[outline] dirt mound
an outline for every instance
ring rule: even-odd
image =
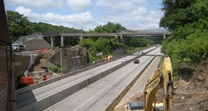
[[[181,79],[174,84],[177,86],[177,89],[175,89],[174,102],[174,104],[173,104],[176,111],[208,111],[208,74],[208,67],[205,67],[205,69],[200,71],[196,71],[189,75],[190,77],[191,78],[187,81],[183,79]]]
[[[48,59],[54,55],[55,53],[59,51],[59,49],[51,49],[46,52],[40,54],[36,57],[34,61],[35,61],[33,65],[30,67],[35,70],[33,71],[40,71],[45,70],[41,67],[57,67],[55,65],[51,63]]]

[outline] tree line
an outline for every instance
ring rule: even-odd
[[[207,59],[208,55],[208,5],[208,1],[206,0],[163,0],[162,5],[162,11],[164,12],[164,16],[162,18],[160,22],[160,26],[165,28],[171,31],[172,33],[163,43],[162,51],[171,57],[174,71],[177,74],[181,74],[180,69],[181,69],[185,66],[189,66],[192,64],[196,64],[202,62],[202,61]]]
[[[13,42],[17,40],[21,36],[29,35],[35,33],[41,33],[52,32],[56,33],[65,32],[80,32],[80,30],[74,28],[70,28],[62,26],[57,26],[45,23],[40,22],[38,23],[34,22],[30,22],[28,18],[17,12],[9,10],[7,10],[8,23],[9,27],[10,36]]]

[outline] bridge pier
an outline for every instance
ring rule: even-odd
[[[117,42],[119,42],[124,43],[123,36],[122,34],[118,34],[120,35],[115,35],[115,36],[117,40]]]
[[[119,38],[118,35],[115,35],[115,37],[117,41],[118,42],[119,42]]]
[[[123,35],[121,33],[120,38],[121,42],[124,43]]]
[[[61,36],[61,46],[64,47],[64,36]]]
[[[81,34],[80,39],[81,42],[83,40],[83,36]]]
[[[51,48],[55,47],[54,46],[54,38],[55,37],[51,36]]]
[[[166,34],[163,34],[163,39],[166,39]]]

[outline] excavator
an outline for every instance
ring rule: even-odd
[[[126,108],[127,111],[173,111],[172,101],[173,99],[173,93],[174,95],[173,88],[172,73],[172,69],[170,57],[162,57],[163,59],[163,61],[161,65],[155,72],[151,79],[148,82],[145,87],[144,92],[144,102],[132,102],[127,105]],[[162,89],[162,94],[163,102],[159,104],[155,102],[156,98],[156,95],[158,90],[159,90]]]

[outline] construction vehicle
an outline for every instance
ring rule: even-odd
[[[127,111],[173,111],[172,103],[173,95],[173,87],[172,74],[172,70],[171,61],[169,57],[164,57],[161,66],[157,69],[152,77],[148,82],[145,87],[144,92],[144,103],[142,102],[132,102],[127,105],[126,108]],[[156,94],[159,89],[162,89],[163,93],[162,98],[163,96],[163,102],[158,104],[157,104],[155,100]]]
[[[18,78],[19,80],[18,85],[19,83],[19,88],[25,87],[30,85],[35,84],[35,82],[34,77],[30,76],[22,76]]]

